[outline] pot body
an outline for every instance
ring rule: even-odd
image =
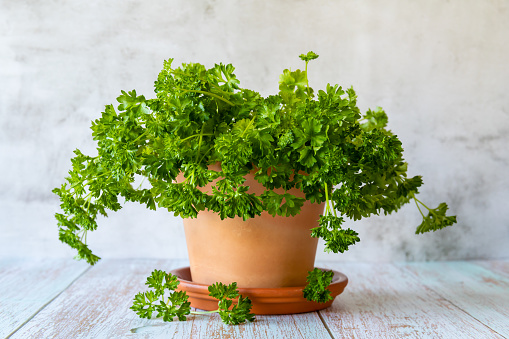
[[[302,207],[300,213],[293,217],[272,216],[266,212],[245,221],[240,217],[221,219],[217,214],[206,210],[199,212],[198,217],[193,219],[188,218],[184,219],[184,224],[192,281],[197,283],[209,285],[218,282],[229,284],[237,281],[238,287],[251,288],[268,288],[302,286],[306,285],[306,278],[309,271],[313,270],[318,239],[311,237],[311,229],[318,226],[319,215],[323,213],[324,204],[312,204],[307,200]],[[254,179],[254,174],[250,173],[243,184],[250,187],[249,193],[260,194],[266,189]],[[305,197],[301,190],[293,189],[287,192],[300,197]],[[203,192],[211,192],[211,184],[203,188]]]

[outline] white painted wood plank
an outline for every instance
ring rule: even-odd
[[[331,307],[320,312],[333,335],[338,338],[479,338],[503,338],[498,334],[453,305],[447,300],[426,288],[411,274],[391,264],[335,263],[321,263],[320,266],[335,269],[346,274],[349,279],[349,283],[344,292],[335,301]],[[416,270],[420,269],[417,264]]]
[[[509,337],[509,279],[490,270],[469,262],[433,262],[435,263],[401,265],[405,270],[412,273],[421,283],[466,312],[473,317],[505,337]]]
[[[37,313],[37,312],[66,288],[85,271],[89,267],[85,263],[72,260],[58,259],[35,260],[31,259],[2,259],[0,262],[0,337],[6,337]]]
[[[154,324],[148,320],[141,319],[130,309],[135,293],[148,289],[144,284],[148,275],[155,268],[169,270],[182,263],[170,260],[113,260],[103,259],[61,294],[24,326],[11,337],[14,338],[123,338],[127,337],[146,338],[153,338],[154,336],[142,333],[136,334],[132,333],[131,329]],[[171,338],[182,338],[189,337],[190,327],[188,322],[172,322],[160,326],[160,337]]]
[[[504,275],[505,277],[509,277],[509,259],[506,260],[500,260],[478,261],[474,261],[472,262],[476,264],[493,271],[496,273]]]
[[[223,323],[217,313],[210,316],[202,316],[196,317],[192,325],[191,338],[229,338],[233,339],[256,338],[316,338],[330,339],[330,336],[316,312],[309,313],[290,315],[257,315],[255,321],[237,326],[230,326]]]
[[[186,322],[178,322],[166,323],[159,319],[148,320],[140,318],[128,308],[132,305],[132,299],[137,292],[146,290],[144,283],[147,277],[154,268],[168,270],[186,265],[183,261],[161,260],[103,260],[84,275],[15,334],[12,338],[130,338],[272,338],[330,338],[329,334],[316,313],[279,316],[257,316],[256,322],[235,326],[224,325],[217,314],[211,315],[190,316]]]
[[[188,327],[189,332],[186,332],[186,337],[195,338],[228,338],[232,339],[239,338],[245,339],[254,338],[308,338],[327,339],[331,338],[316,312],[302,314],[270,316],[271,315],[258,315],[253,323],[246,323],[236,326],[227,325],[222,322],[218,314],[200,315],[192,315],[188,317],[188,321],[183,325]],[[169,324],[157,319],[145,322],[143,327],[136,328],[133,332],[151,338],[167,337],[172,332],[163,326]]]

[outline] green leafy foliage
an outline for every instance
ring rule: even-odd
[[[245,322],[246,321],[252,322],[255,318],[254,314],[250,313],[252,306],[251,300],[246,297],[242,297],[237,290],[237,285],[234,281],[234,283],[227,285],[220,283],[216,283],[208,287],[209,295],[219,300],[218,304],[219,310],[219,314],[223,322],[230,325],[237,325]],[[237,303],[233,306],[233,300],[237,298]]]
[[[308,62],[312,60],[317,59],[319,56],[313,52],[311,51],[306,54],[302,54],[298,57],[302,60]]]
[[[145,284],[152,288],[148,291],[138,293],[134,298],[131,308],[141,318],[151,319],[154,314],[157,318],[162,317],[163,321],[170,322],[176,318],[180,321],[185,321],[190,314],[204,314],[212,312],[201,312],[191,311],[190,304],[186,291],[175,291],[180,283],[175,275],[159,270],[154,270],[147,279]],[[216,311],[220,316],[224,323],[231,325],[237,325],[249,321],[251,322],[255,320],[255,315],[250,313],[252,305],[249,298],[240,296],[237,290],[237,284],[233,283],[227,286],[221,283],[216,283],[208,287],[210,295],[218,300],[218,310]],[[233,299],[237,299],[237,303],[232,307]]]
[[[153,313],[157,311],[157,317],[162,317],[164,321],[171,322],[176,318],[181,321],[185,321],[187,315],[191,313],[190,303],[187,294],[183,291],[174,291],[180,283],[175,275],[159,270],[154,270],[147,279],[146,284],[152,289],[148,291],[136,294],[131,309],[135,312],[142,318],[152,318]],[[155,303],[159,300],[159,304]]]
[[[211,210],[223,218],[241,217],[245,220],[259,215],[265,211],[274,216],[296,216],[306,200],[312,203],[327,203],[327,209],[311,235],[325,239],[326,251],[343,252],[360,240],[355,230],[341,228],[345,219],[357,220],[374,215],[394,213],[416,196],[422,184],[421,176],[408,177],[401,140],[387,128],[388,116],[380,107],[362,114],[357,105],[357,95],[354,89],[328,84],[315,95],[308,78],[308,63],[318,57],[314,52],[299,56],[305,63],[305,70],[284,70],[279,79],[279,93],[265,98],[255,91],[242,88],[232,65],[217,64],[208,69],[199,63],[190,63],[175,67],[172,59],[165,61],[155,83],[155,98],[148,99],[134,91],[122,91],[117,99],[118,106],[107,105],[99,118],[92,122],[92,135],[97,144],[97,155],[89,156],[76,149],[66,182],[52,191],[60,197],[62,212],[56,214],[60,240],[77,250],[77,257],[93,264],[100,260],[87,246],[87,233],[98,228],[97,218],[119,210],[125,202],[138,202],[150,209],[163,208],[183,218],[195,218],[200,211]],[[434,231],[456,223],[456,216],[446,216],[447,206],[444,202],[432,210],[421,203],[428,211],[416,233]],[[256,194],[246,185],[244,175],[254,173],[255,179],[265,187],[264,193]],[[289,193],[291,189],[299,189],[305,198]],[[145,186],[134,184],[141,177]]]
[[[416,234],[439,230],[445,227],[453,225],[456,221],[456,216],[446,216],[446,212],[448,208],[447,203],[440,203],[438,207],[434,209],[429,209],[423,204],[428,210],[429,212],[426,217],[423,214],[423,222],[417,227]]]
[[[328,288],[332,281],[334,275],[334,271],[323,271],[317,268],[312,271],[308,272],[309,274],[307,278],[308,285],[304,288],[303,293],[304,297],[308,300],[323,303],[333,299],[330,291]]]
[[[331,215],[320,216],[319,223],[320,226],[311,230],[312,231],[311,236],[325,239],[325,251],[329,252],[340,253],[347,251],[349,246],[354,244],[360,240],[357,233],[350,229],[342,229],[340,225],[344,222],[343,218]]]

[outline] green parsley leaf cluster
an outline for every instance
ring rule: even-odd
[[[304,297],[308,300],[323,303],[333,299],[333,298],[329,289],[328,291],[328,287],[331,283],[334,275],[334,271],[323,271],[317,268],[313,269],[315,270],[309,272],[307,279],[308,285],[304,288],[303,293]]]
[[[237,290],[237,283],[233,283],[228,285],[218,282],[208,287],[211,296],[219,300],[218,304],[219,310],[218,312],[223,322],[230,325],[237,325],[245,322],[246,320],[250,322],[254,321],[255,317],[254,314],[250,313],[252,306],[251,300],[246,297],[242,297]],[[237,299],[237,303],[233,306],[233,300]]]
[[[97,144],[97,154],[89,157],[77,149],[65,183],[52,191],[60,197],[62,213],[56,213],[60,240],[77,250],[77,256],[92,264],[100,260],[87,246],[87,232],[97,229],[97,217],[120,209],[125,202],[138,202],[149,209],[164,208],[182,218],[195,218],[200,211],[211,210],[223,218],[242,217],[245,221],[266,211],[274,216],[292,216],[298,214],[305,200],[315,203],[326,203],[326,210],[319,220],[319,227],[312,230],[312,236],[324,238],[327,251],[343,252],[360,239],[353,229],[343,227],[344,220],[357,220],[382,213],[388,214],[396,211],[416,196],[423,181],[420,176],[408,177],[401,141],[387,127],[388,117],[381,107],[361,113],[357,105],[357,96],[354,89],[328,84],[316,93],[308,84],[308,63],[318,57],[314,52],[299,56],[305,63],[305,71],[284,69],[280,77],[278,94],[264,97],[252,90],[241,88],[232,65],[217,64],[210,68],[197,63],[188,63],[174,68],[172,59],[165,61],[155,83],[155,98],[147,99],[133,91],[122,91],[117,106],[107,105],[99,118],[92,122],[92,135]],[[456,222],[456,217],[446,215],[447,205],[443,203],[433,210],[418,202],[429,211],[416,233],[440,229]],[[258,195],[250,192],[243,176],[251,172],[266,190]],[[293,188],[301,190],[306,198],[299,198],[287,192]],[[212,184],[212,189],[207,195],[200,188]],[[134,184],[136,178],[144,178],[145,186]]]
[[[251,322],[255,320],[254,314],[250,313],[252,306],[250,299],[239,294],[237,290],[237,284],[233,283],[229,285],[225,285],[221,283],[216,283],[208,287],[209,295],[218,299],[218,310],[205,312],[195,311],[191,311],[190,303],[188,300],[188,294],[184,291],[175,291],[180,283],[176,275],[159,270],[154,270],[147,279],[146,283],[151,289],[145,292],[139,292],[135,297],[131,309],[138,314],[140,318],[152,319],[153,313],[157,318],[162,317],[163,321],[170,322],[176,318],[180,321],[185,321],[188,315],[193,314],[197,315],[201,314],[218,313],[224,323],[231,325],[237,325],[247,321]],[[233,305],[235,299],[237,299],[237,303]]]
[[[147,279],[146,284],[152,289],[148,291],[136,294],[131,309],[137,313],[142,318],[151,319],[154,312],[157,312],[157,317],[162,317],[164,321],[169,322],[173,321],[175,317],[182,321],[186,321],[186,316],[190,314],[191,310],[186,292],[182,291],[175,291],[180,282],[178,281],[176,276],[160,270],[154,270]],[[155,303],[159,300],[159,304]]]

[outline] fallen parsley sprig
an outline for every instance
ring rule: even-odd
[[[208,287],[211,296],[219,300],[218,306],[219,306],[218,312],[223,322],[232,325],[236,325],[245,322],[246,320],[251,322],[256,318],[250,312],[252,305],[250,299],[239,294],[237,290],[237,283],[235,282],[229,285],[225,285],[219,282],[218,282]],[[237,303],[232,308],[233,300],[237,299]]]
[[[159,270],[154,270],[147,279],[146,284],[152,289],[148,291],[136,294],[131,309],[137,313],[142,318],[152,318],[153,313],[157,312],[156,318],[162,317],[163,321],[170,322],[176,318],[181,321],[185,321],[187,316],[191,314],[198,315],[214,313],[218,313],[224,323],[231,325],[237,325],[247,321],[251,322],[255,320],[254,314],[250,313],[252,305],[250,299],[246,297],[242,297],[238,292],[236,283],[226,285],[218,282],[208,287],[211,296],[218,299],[218,309],[213,311],[191,311],[190,303],[187,295],[185,291],[174,291],[180,283],[175,275]],[[233,305],[234,299],[237,299],[237,303]]]

